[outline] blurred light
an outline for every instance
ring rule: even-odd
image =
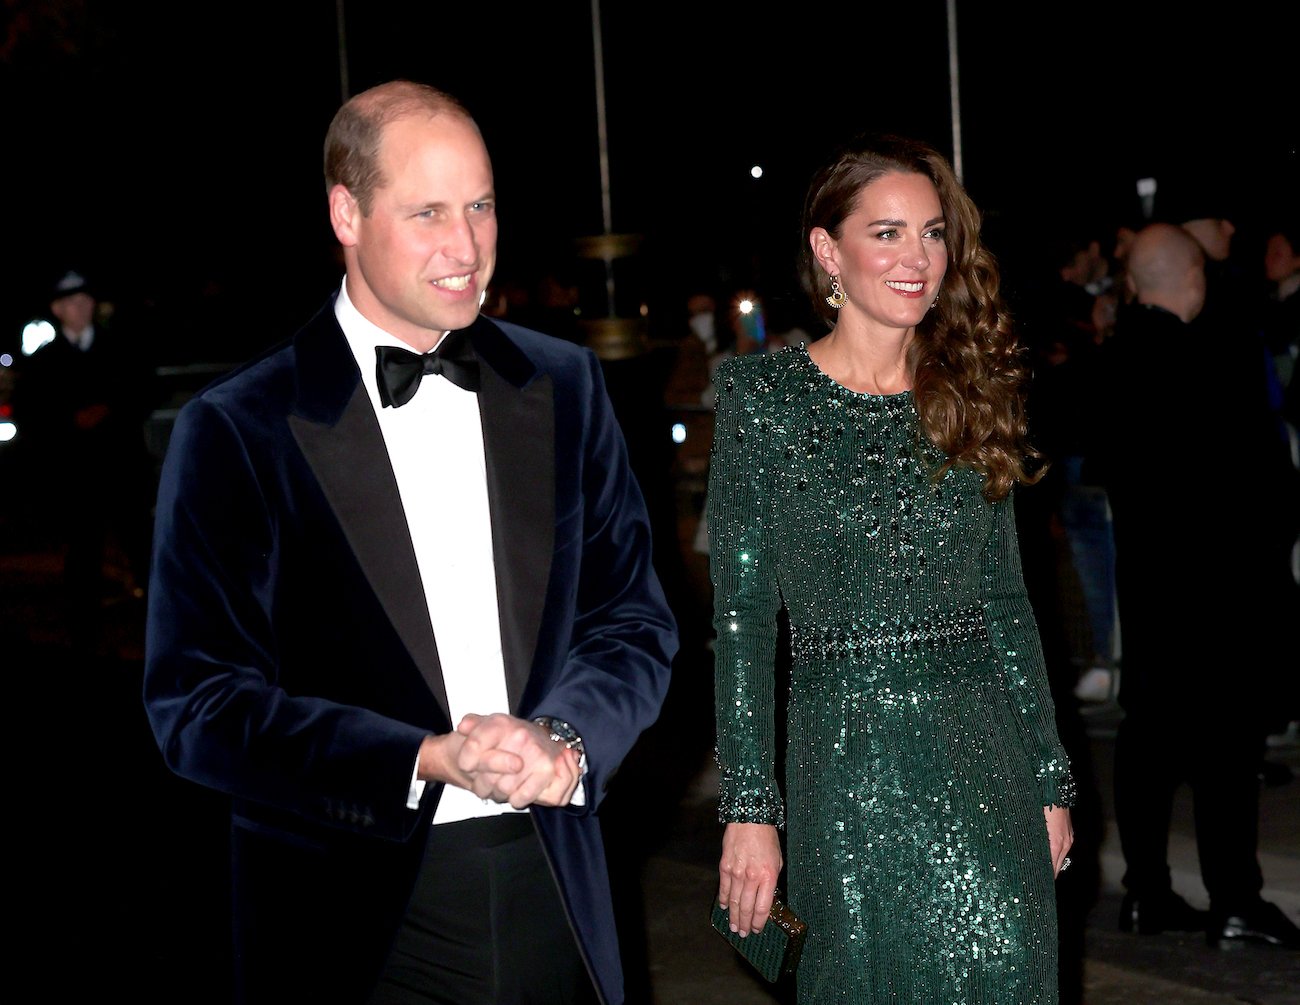
[[[686,427],[684,423],[679,422],[673,424],[671,432],[673,443],[680,444],[686,441],[687,435]]]
[[[13,358],[11,354],[7,353],[0,353],[0,366],[8,367],[13,365]]]
[[[761,346],[766,342],[766,329],[761,300],[753,291],[740,291],[735,302],[740,332],[746,337]]]
[[[754,165],[750,170],[751,177],[757,179],[762,177],[763,173],[762,167],[758,165]]]
[[[1155,199],[1157,188],[1157,180],[1153,177],[1145,177],[1137,180],[1136,189],[1140,199],[1144,219],[1149,220],[1154,219]]]
[[[54,327],[50,322],[43,320],[35,320],[28,323],[23,329],[21,346],[23,354],[30,356],[44,345],[52,341],[56,334]]]
[[[646,317],[649,313],[649,307],[647,303],[642,303],[639,308],[639,313],[641,317]]]
[[[16,435],[16,426],[13,422],[0,421],[0,442],[6,442],[14,439]]]

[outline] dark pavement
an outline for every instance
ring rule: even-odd
[[[9,801],[12,921],[18,930],[9,969],[19,1001],[112,999],[135,1003],[220,1003],[227,987],[224,810],[220,798],[169,774],[162,766],[140,704],[143,605],[110,566],[99,653],[71,650],[60,610],[57,553],[18,548],[11,539],[0,555],[0,658],[13,685],[8,706]],[[788,988],[771,989],[752,975],[708,924],[720,836],[712,760],[712,680],[701,607],[684,615],[685,643],[664,714],[634,752],[603,812],[626,946],[630,1005],[790,1003]],[[1077,729],[1074,754],[1085,781],[1073,867],[1060,881],[1065,1004],[1120,1005],[1251,1002],[1266,1005],[1300,1004],[1300,954],[1255,946],[1220,952],[1193,935],[1125,936],[1116,930],[1122,868],[1110,816],[1110,765],[1117,708],[1106,704],[1062,709],[1065,736]],[[1300,919],[1300,779],[1262,790],[1261,856],[1268,898]],[[1204,907],[1192,836],[1190,800],[1178,804],[1171,843],[1175,887]],[[701,558],[688,547],[694,525],[683,525],[678,587],[701,588]],[[1288,746],[1271,754],[1300,774],[1300,749]]]

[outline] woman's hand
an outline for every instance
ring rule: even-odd
[[[772,904],[777,881],[783,863],[777,829],[771,824],[731,823],[726,826],[719,869],[720,879],[718,903],[729,910],[730,929],[742,936],[762,931]]]
[[[1060,875],[1064,862],[1073,842],[1073,831],[1069,809],[1053,805],[1049,805],[1044,808],[1051,858],[1055,877]]]

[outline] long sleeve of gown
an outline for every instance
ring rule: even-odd
[[[783,801],[775,779],[774,679],[777,618],[781,602],[776,576],[770,523],[773,513],[764,422],[754,410],[757,389],[745,383],[744,358],[726,362],[716,372],[717,408],[706,509],[709,538],[711,576],[714,589],[716,750],[721,776],[719,818],[724,822],[784,823]]]
[[[1024,582],[1011,498],[995,503],[992,529],[981,559],[981,586],[990,641],[1003,666],[1008,697],[1026,749],[1036,768],[1036,775],[1042,787],[1043,805],[1073,806],[1076,790],[1065,751],[1058,737],[1055,714],[1040,638]]]

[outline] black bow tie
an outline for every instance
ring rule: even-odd
[[[418,354],[396,346],[376,346],[378,395],[385,407],[399,407],[407,403],[415,395],[422,377],[427,374],[439,374],[465,390],[477,392],[479,385],[478,363],[467,335],[453,332],[434,353]]]

